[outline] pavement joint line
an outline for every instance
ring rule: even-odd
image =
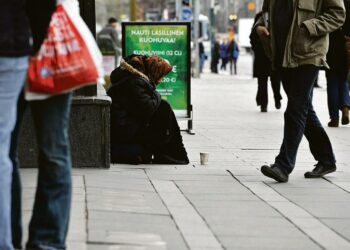
[[[188,249],[190,250],[190,247],[187,242],[184,236],[184,235],[180,229],[180,228],[171,212],[169,209],[169,208],[156,188],[153,182],[149,176],[145,168],[144,170],[145,174],[147,177],[150,183],[154,189],[161,201],[163,205],[164,205],[168,212],[170,217],[174,223],[176,228],[180,234],[187,248]]]
[[[203,239],[203,235],[205,235],[205,242],[211,242],[211,248],[225,250],[221,243],[214,234],[208,226],[207,222],[203,218],[196,210],[193,206],[183,194],[176,184],[172,181],[156,180],[151,180],[155,188],[159,194],[161,198],[167,207],[174,221],[177,225],[189,249],[201,248],[205,246],[198,246],[198,242],[202,242],[204,245]],[[183,200],[182,207],[170,205],[167,196],[168,192],[166,191],[171,191],[172,194],[178,195],[178,199]],[[181,215],[179,215],[177,209],[186,210],[186,215],[190,216],[192,220],[196,220],[196,225],[195,227],[189,222],[187,220],[181,219]],[[200,228],[201,234],[195,234],[197,233],[187,228],[199,230]]]
[[[259,198],[265,202],[279,213],[286,219],[307,236],[311,240],[316,244],[323,249],[338,250],[345,249],[350,249],[350,243],[345,237],[341,235],[337,232],[330,228],[311,214],[306,210],[302,208],[281,194],[275,189],[264,182],[246,182],[244,183],[240,181],[228,170],[231,174],[233,178],[237,180]],[[265,191],[269,189],[282,198],[286,201],[269,201],[260,196],[262,189],[261,186],[257,189],[251,184],[262,184],[266,186]],[[288,211],[282,212],[283,208],[277,206],[282,203],[286,203],[292,209],[294,213],[298,210],[302,211],[307,217],[302,217],[291,215],[284,214]],[[308,221],[307,226],[304,222]],[[311,224],[314,227],[310,227]],[[325,235],[330,237],[324,237]]]
[[[246,188],[253,194],[262,201],[264,202],[273,209],[277,212],[282,215],[282,217],[292,224],[294,226],[303,233],[307,237],[318,246],[323,249],[325,249],[322,245],[312,238],[297,225],[289,218],[275,207],[271,205],[268,201],[265,200],[253,190],[249,187],[247,186],[248,182],[243,183],[237,178],[234,175],[229,169],[228,171],[234,179],[238,181],[240,184]],[[266,185],[266,187],[268,187],[272,190],[273,190],[278,194],[275,190],[268,186],[263,182],[254,182],[256,183],[260,183]],[[279,195],[280,196],[286,200],[283,196]]]
[[[193,208],[201,218],[205,224],[206,224],[208,228],[212,233],[213,235],[216,239],[220,245],[222,249],[226,249],[225,247],[220,241],[218,237],[214,232],[207,221],[206,221],[205,217],[201,215],[201,214],[195,206],[191,201],[183,192],[179,186],[178,186],[176,182],[174,182],[174,184],[187,201]]]
[[[346,192],[350,194],[350,185],[349,187],[345,187],[341,184],[338,183],[341,183],[336,181],[334,182],[330,180],[326,177],[322,177],[323,179],[335,186]]]
[[[343,249],[350,249],[350,241],[345,237],[326,224],[321,220],[320,220],[305,209],[301,207],[293,201],[289,199],[272,187],[266,183],[264,182],[265,186],[266,185],[273,190],[279,195],[295,206],[299,209],[305,211],[308,215],[309,213],[310,218],[316,221],[322,226],[325,228],[326,228],[331,232],[338,236],[338,237],[346,242],[347,242],[347,247]],[[330,248],[327,247],[326,249],[333,249],[332,247]],[[294,218],[297,220],[300,218]],[[335,250],[338,250],[338,248],[335,248]],[[309,237],[308,233],[305,232]],[[302,229],[301,229],[303,232],[305,231]],[[320,244],[318,240],[317,242]],[[291,223],[295,224],[294,222]],[[326,178],[321,178],[324,179]],[[326,179],[325,181],[327,181]],[[337,186],[336,184],[335,186]],[[299,226],[298,227],[299,229]]]

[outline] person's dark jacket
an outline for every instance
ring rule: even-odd
[[[106,93],[112,98],[112,104],[110,113],[111,127],[111,144],[121,144],[142,143],[145,129],[146,129],[153,115],[159,107],[161,100],[160,94],[157,92],[155,87],[152,83],[141,76],[132,73],[119,67],[111,73],[111,79],[112,85]]]
[[[270,76],[271,73],[272,63],[266,54],[259,36],[257,33],[255,28],[253,28],[250,35],[250,42],[252,46],[252,50],[254,51],[253,73],[253,77],[266,77]],[[258,13],[255,18],[255,22],[259,19],[262,14],[263,13]]]
[[[344,0],[345,7],[347,15],[346,16],[346,20],[343,26],[339,29],[331,33],[329,37],[330,41],[329,45],[329,49],[327,55],[327,61],[330,67],[330,71],[338,72],[336,73],[346,76],[348,70],[347,63],[347,57],[345,51],[345,36],[350,36],[350,0]]]
[[[0,56],[16,57],[28,55],[29,53],[38,51],[46,35],[51,16],[55,9],[56,5],[56,0],[0,0]],[[30,43],[32,37],[33,44]]]

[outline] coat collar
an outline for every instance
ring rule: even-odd
[[[139,77],[146,79],[144,80],[150,81],[148,77],[143,73],[136,69],[131,65],[127,63],[124,59],[121,59],[120,66],[121,69],[124,70],[125,70],[135,75],[141,76]]]

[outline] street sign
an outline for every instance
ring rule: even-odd
[[[191,114],[190,91],[191,72],[190,51],[190,33],[191,27],[189,22],[123,22],[122,27],[123,39],[122,44],[124,57],[132,54],[153,55],[157,55],[168,60],[173,67],[173,71],[163,78],[162,82],[157,88],[163,99],[167,100],[173,109],[177,117],[184,118],[190,118]]]
[[[184,21],[191,21],[192,19],[193,13],[192,8],[188,7],[182,7],[181,20]]]

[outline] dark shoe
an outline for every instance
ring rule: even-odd
[[[261,112],[267,112],[267,107],[265,106],[261,106],[260,110],[261,108]]]
[[[275,104],[276,109],[278,109],[278,111],[281,107],[281,101],[276,101]]]
[[[283,183],[288,182],[289,174],[275,164],[271,164],[270,166],[264,165],[261,167],[261,171],[264,175],[277,181]]]
[[[315,165],[316,167],[310,172],[306,172],[304,175],[305,178],[319,178],[324,176],[325,175],[336,171],[336,165],[334,164],[324,164],[320,162]]]
[[[329,123],[328,122],[328,127],[339,127],[339,119],[331,119]]]
[[[347,107],[343,107],[342,110],[342,117],[341,122],[344,126],[345,125],[349,124],[350,120],[349,122],[349,108]]]

